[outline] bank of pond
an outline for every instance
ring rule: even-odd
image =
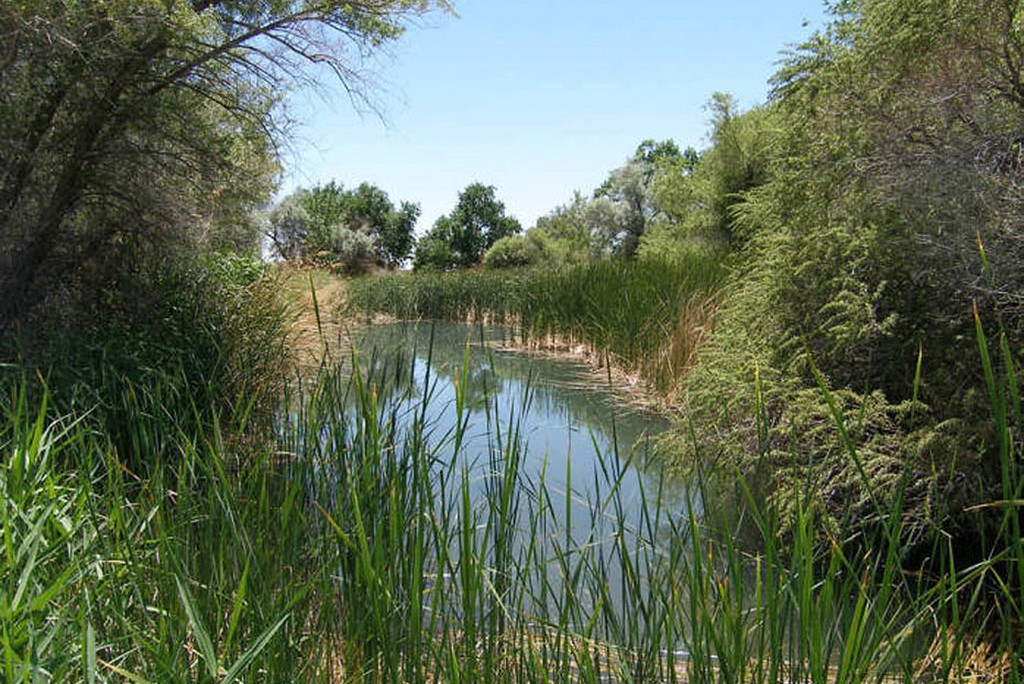
[[[992,590],[991,576],[1021,565],[1020,549],[962,568],[952,548],[926,572],[910,573],[903,565],[899,510],[891,510],[870,544],[848,544],[858,529],[833,530],[835,544],[819,544],[820,503],[814,490],[792,504],[785,537],[776,512],[760,503],[757,487],[732,473],[692,471],[677,477],[662,469],[657,449],[667,421],[630,405],[586,365],[509,351],[506,328],[423,322],[367,326],[354,335],[353,348],[288,391],[268,440],[248,441],[210,421],[194,432],[161,411],[160,388],[140,389],[128,403],[130,440],[114,445],[81,414],[54,418],[27,387],[4,397],[3,468],[4,559],[0,611],[7,681],[316,681],[845,682],[1021,680],[1019,589]],[[158,449],[173,456],[137,472],[127,452]]]

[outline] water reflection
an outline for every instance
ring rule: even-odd
[[[357,413],[371,411],[378,420],[368,421],[388,434],[383,452],[368,450],[374,457],[389,460],[379,491],[395,492],[395,477],[415,483],[411,488],[396,487],[413,497],[400,526],[429,524],[423,533],[436,557],[424,558],[425,606],[445,614],[436,618],[457,625],[474,616],[505,616],[509,605],[532,624],[571,623],[580,627],[601,616],[594,629],[644,634],[647,627],[629,622],[648,613],[652,583],[663,596],[675,597],[681,545],[686,546],[679,524],[689,510],[681,484],[663,481],[653,450],[652,438],[668,427],[666,421],[626,405],[586,367],[572,362],[502,351],[508,332],[499,328],[432,323],[375,325],[359,333],[348,362],[359,366],[357,373],[344,372],[373,391],[351,392],[343,417],[349,428],[327,431],[364,437]],[[358,449],[355,460],[323,475],[341,482],[359,470]],[[488,584],[486,596],[472,603],[479,590],[475,577]],[[427,493],[420,489],[423,462],[429,470]]]
[[[633,468],[622,484],[627,497],[636,495],[640,474],[634,466],[642,467],[653,458],[653,437],[668,427],[666,420],[627,405],[607,387],[596,381],[592,370],[578,363],[502,350],[510,332],[505,328],[436,323],[397,323],[367,327],[355,337],[355,357],[365,377],[373,377],[379,403],[392,405],[391,415],[413,417],[424,411],[437,444],[456,431],[457,399],[456,384],[465,381],[464,406],[465,436],[457,457],[479,480],[493,468],[493,452],[507,447],[503,443],[513,431],[519,439],[526,455],[525,472],[529,477],[544,476],[547,487],[563,488],[570,486],[583,499],[594,497],[594,478],[606,479],[608,469],[628,462]]]

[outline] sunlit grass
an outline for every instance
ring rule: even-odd
[[[393,275],[356,280],[350,284],[352,306],[361,311],[386,313],[401,319],[505,323],[514,325],[524,341],[539,343],[553,340],[566,345],[587,345],[596,355],[640,376],[657,389],[668,392],[693,362],[694,351],[710,326],[717,288],[725,271],[719,259],[701,252],[668,262],[650,259],[636,261],[606,260],[554,269],[535,269],[519,271],[481,271]]]
[[[140,457],[150,450],[163,455],[144,472],[131,472],[89,414],[69,415],[29,398],[28,380],[10,382],[2,395],[0,491],[3,537],[0,571],[0,658],[6,682],[457,681],[650,681],[809,682],[968,681],[976,668],[993,681],[1020,682],[1024,554],[1018,528],[1022,497],[1017,435],[1021,416],[1014,370],[1001,339],[993,344],[978,333],[993,402],[1004,441],[1004,499],[989,505],[1004,521],[981,561],[962,567],[954,547],[935,545],[932,564],[944,573],[912,575],[901,566],[900,501],[876,513],[882,529],[871,548],[844,543],[863,532],[853,520],[824,546],[819,541],[820,492],[807,487],[793,506],[792,538],[782,539],[777,513],[759,504],[744,481],[729,482],[732,499],[723,497],[723,474],[697,473],[682,501],[666,496],[665,481],[647,477],[640,510],[629,509],[622,495],[623,476],[641,454],[607,453],[595,467],[596,489],[581,492],[565,484],[526,471],[516,412],[499,416],[492,407],[484,474],[468,471],[458,453],[469,446],[465,368],[456,381],[453,429],[441,433],[426,418],[437,387],[428,380],[421,396],[380,398],[375,388],[403,368],[379,368],[371,375],[327,370],[299,396],[284,398],[273,442],[241,451],[226,444],[214,420],[201,435],[182,433],[170,416],[141,422],[133,443]],[[846,435],[847,456],[856,463],[859,445]],[[735,502],[733,515],[712,515],[727,501]],[[473,496],[482,476],[486,497]]]

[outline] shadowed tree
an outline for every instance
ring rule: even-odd
[[[367,104],[365,66],[375,53],[400,36],[407,20],[447,5],[445,0],[285,0],[258,3],[221,0],[127,0],[115,3],[52,3],[30,0],[0,5],[0,146],[0,329],[22,319],[52,285],[70,283],[88,258],[109,266],[144,247],[165,258],[171,245],[213,239],[268,196],[276,172],[275,145],[280,129],[274,104],[290,82],[310,80],[309,64],[327,66],[357,103]],[[230,242],[255,244],[255,231],[231,238]]]

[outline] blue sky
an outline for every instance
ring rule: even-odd
[[[494,186],[506,209],[527,227],[552,209],[571,200],[574,189],[589,192],[624,162],[642,140],[674,138],[681,146],[705,147],[708,115],[704,106],[714,91],[731,92],[745,109],[766,100],[768,81],[785,49],[804,40],[825,21],[822,0],[755,1],[637,0],[626,2],[591,0],[456,0],[457,17],[434,15],[412,28],[374,68],[372,96],[379,102],[384,120],[371,113],[357,113],[345,93],[325,76],[321,93],[295,92],[288,99],[289,114],[298,122],[285,155],[285,177],[282,192],[335,180],[350,188],[366,180],[386,190],[394,201],[417,201],[424,210],[417,230],[422,233],[455,205],[459,191],[476,180]]]

